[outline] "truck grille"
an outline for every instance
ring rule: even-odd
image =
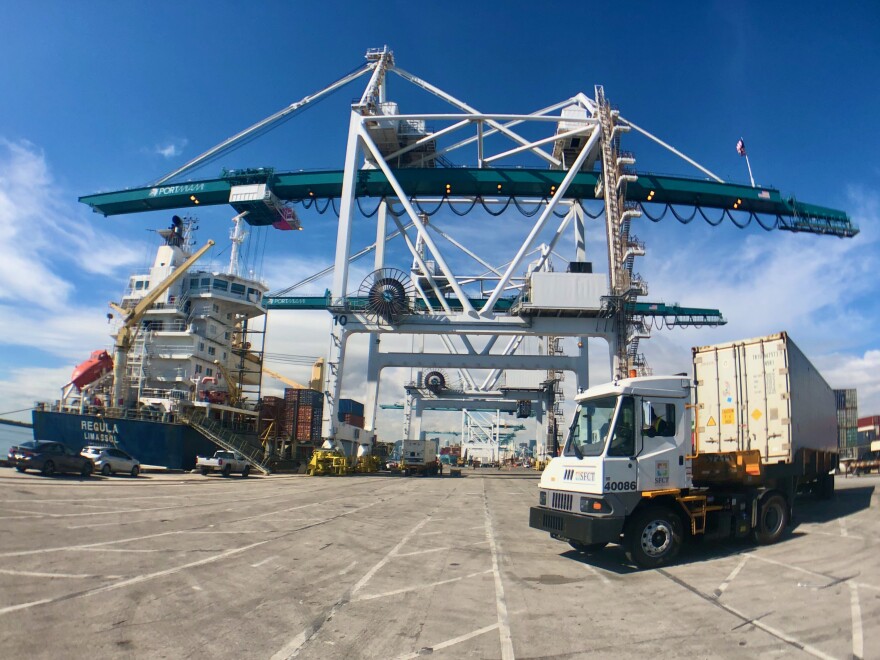
[[[542,525],[545,530],[551,530],[559,532],[563,531],[564,525],[563,517],[548,513],[544,513],[542,517]]]
[[[551,500],[551,508],[566,511],[570,511],[572,506],[573,496],[571,493],[565,493],[553,492]]]

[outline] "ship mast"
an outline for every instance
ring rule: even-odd
[[[247,237],[247,233],[242,226],[242,220],[249,212],[245,211],[232,218],[232,222],[234,223],[234,227],[230,234],[230,238],[232,242],[228,274],[238,276],[240,275],[239,268],[239,254],[241,245]]]

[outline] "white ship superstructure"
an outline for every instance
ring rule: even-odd
[[[263,323],[259,319],[265,315],[262,299],[268,288],[264,282],[240,274],[237,248],[245,238],[240,217],[236,217],[232,234],[233,248],[229,267],[224,270],[207,269],[196,263],[190,271],[166,290],[143,315],[138,332],[129,351],[124,376],[125,399],[148,405],[161,405],[168,412],[175,399],[237,406],[256,403],[258,390],[250,397],[247,393],[259,387]],[[130,309],[163,282],[191,256],[191,223],[181,221],[168,230],[161,231],[166,243],[159,247],[150,271],[131,276],[120,307]]]

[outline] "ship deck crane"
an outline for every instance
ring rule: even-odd
[[[146,313],[159,298],[176,282],[187,272],[189,268],[215,244],[213,240],[209,240],[205,245],[190,256],[165,279],[150,291],[131,309],[124,308],[112,301],[108,304],[121,315],[121,325],[116,335],[114,354],[113,379],[112,391],[114,404],[123,403],[122,388],[128,353],[140,328],[140,322]]]
[[[264,366],[262,368],[262,373],[278,380],[294,389],[308,389],[320,391],[323,378],[323,374],[324,362],[323,358],[319,358],[313,365],[311,378],[308,386],[295,381],[287,377]]]
[[[214,360],[214,365],[218,367],[227,385],[228,397],[228,405],[235,407],[238,406],[242,399],[242,393],[241,388],[232,378],[227,368],[218,360]]]

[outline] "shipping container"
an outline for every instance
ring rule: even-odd
[[[836,404],[838,409],[857,409],[857,390],[853,389],[835,389],[834,391],[836,399]]]
[[[340,421],[344,423],[361,429],[365,429],[365,418],[361,416],[350,413],[345,413],[340,415]]]
[[[857,429],[846,429],[846,441],[845,446],[850,447],[859,445],[859,435]]]
[[[297,389],[289,388],[285,390],[285,398],[288,402],[295,401],[301,404],[310,405],[316,405],[323,402],[323,394],[317,391],[308,389]]]
[[[702,453],[759,450],[764,463],[791,463],[800,449],[836,451],[838,446],[837,406],[834,392],[815,368],[785,332],[765,337],[693,348],[698,449]]]
[[[349,413],[359,416],[364,416],[364,404],[358,401],[351,399],[343,399],[339,399],[338,413],[342,414]],[[342,421],[341,416],[339,421]]]
[[[401,449],[401,458],[409,464],[425,464],[434,462],[436,458],[436,450],[434,442],[423,440],[404,440]]]

